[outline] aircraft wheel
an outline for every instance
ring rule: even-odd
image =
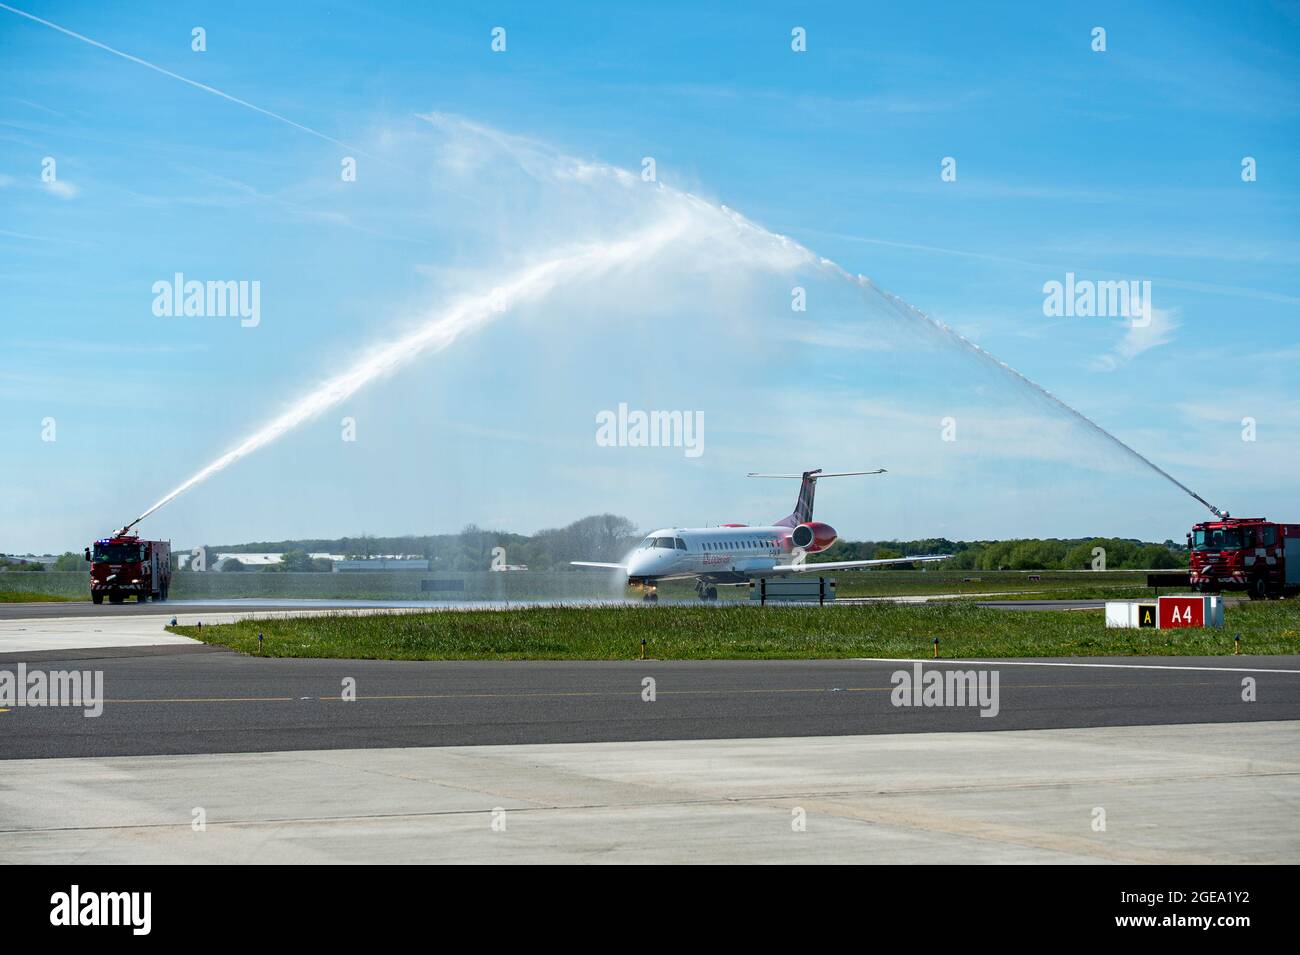
[[[705,599],[712,601],[716,601],[718,596],[716,587],[711,586],[706,589]]]

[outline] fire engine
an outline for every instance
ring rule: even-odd
[[[1262,518],[1233,518],[1216,510],[1216,520],[1196,524],[1188,537],[1190,556],[1190,583],[1196,591],[1213,593],[1225,590],[1245,590],[1252,600],[1275,598],[1300,590],[1300,525],[1274,523]]]
[[[139,603],[144,603],[151,597],[156,600],[167,600],[171,579],[171,541],[143,540],[137,535],[129,534],[129,526],[109,537],[95,541],[92,547],[85,548],[85,557],[91,564],[90,590],[93,603],[102,604],[106,594],[111,604],[121,604],[127,595],[134,595]]]

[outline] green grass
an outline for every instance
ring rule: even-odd
[[[0,591],[0,603],[54,602],[65,601],[75,599],[71,597],[22,591]]]
[[[1243,652],[1258,654],[1300,654],[1300,605],[1273,601],[1228,608],[1225,630],[1106,630],[1101,611],[1009,612],[959,604],[842,606],[838,607],[674,606],[555,607],[356,616],[337,615],[292,619],[247,620],[227,625],[167,628],[173,632],[248,653],[258,653],[258,632],[266,636],[261,652],[266,656],[441,660],[462,659],[528,659],[609,660],[637,658],[644,638],[647,656],[662,659],[795,659],[867,656],[929,658],[934,636],[940,637],[942,657],[995,657],[1232,654],[1234,634],[1243,636]]]

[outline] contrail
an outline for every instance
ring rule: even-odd
[[[281,115],[229,94],[209,85],[198,82],[54,23],[0,2],[0,8],[137,64],[141,65],[164,75],[288,125],[323,140],[370,158],[375,158],[356,147]]]

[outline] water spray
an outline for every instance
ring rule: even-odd
[[[731,209],[659,183],[658,192],[680,202],[689,214],[679,214],[621,241],[588,246],[522,270],[490,293],[462,297],[412,332],[381,347],[343,373],[323,383],[249,437],[169,492],[119,531],[119,536],[189,489],[345,399],[371,381],[388,374],[421,355],[440,352],[464,333],[484,326],[503,313],[502,299],[512,305],[539,301],[565,281],[588,277],[647,258],[700,225],[717,226],[719,219],[729,229],[772,244],[789,257],[782,265],[810,265],[884,298],[900,316],[921,322],[981,361],[1018,382],[1199,502],[1220,520],[1228,516],[1156,464],[1055,395],[942,322],[878,287],[867,277],[853,274],[790,238],[768,230]],[[536,176],[537,144],[441,114],[422,117],[438,125],[459,127],[460,131],[489,138],[496,146],[506,149],[520,166]],[[556,170],[584,177],[596,172],[627,188],[634,178],[615,166],[550,155]]]
[[[1230,515],[1216,507],[1139,452],[1049,391],[956,331],[894,295],[876,289],[869,279],[859,274],[857,281],[878,291],[902,314],[910,314],[926,322],[961,345],[970,353],[1026,386],[1093,432],[1110,441],[1134,459],[1149,468],[1203,505],[1219,520],[1227,519]]]
[[[415,330],[380,347],[341,374],[327,380],[236,446],[171,490],[121,530],[119,536],[192,487],[351,396],[364,385],[386,375],[419,356],[444,350],[463,334],[485,326],[506,312],[506,307],[542,300],[550,291],[567,280],[594,276],[632,263],[656,252],[681,238],[689,226],[688,218],[677,214],[617,242],[588,245],[523,269],[487,293],[462,296]]]
[[[947,325],[893,294],[880,289],[866,276],[852,274],[836,263],[816,254],[789,237],[771,232],[725,206],[715,207],[730,217],[737,225],[799,250],[823,270],[881,296],[903,317],[916,319],[960,346],[979,360],[1023,385],[1090,430],[1113,444],[1134,460],[1147,467],[1204,506],[1218,519],[1228,519],[1229,513],[1219,509],[1136,450],[1048,390]],[[703,202],[696,197],[688,196],[692,201]]]

